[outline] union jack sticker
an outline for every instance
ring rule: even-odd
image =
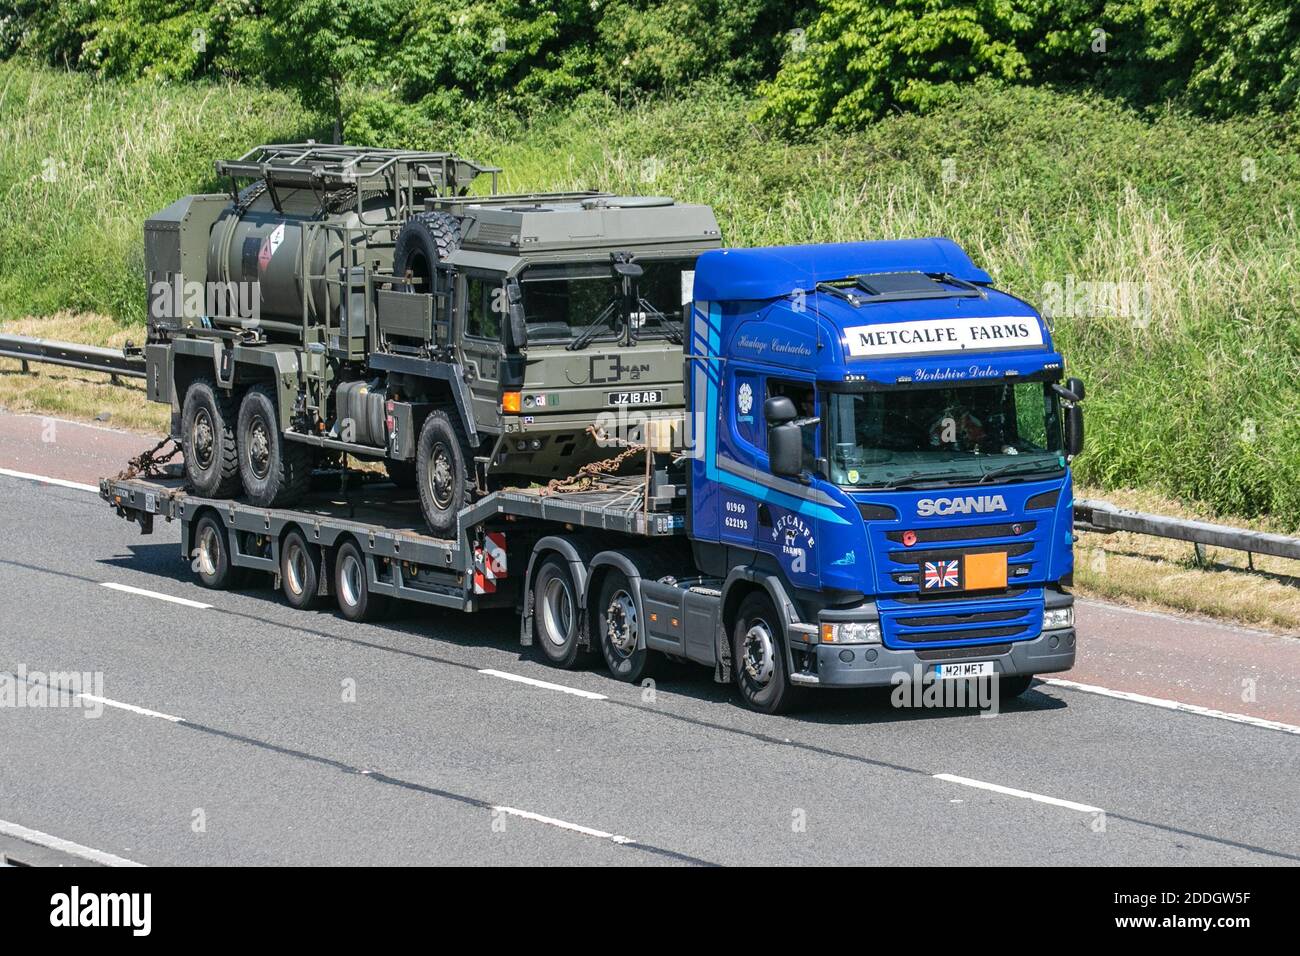
[[[955,588],[959,587],[959,559],[924,562],[924,589],[930,589]]]

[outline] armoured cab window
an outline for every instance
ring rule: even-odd
[[[766,398],[781,396],[789,397],[793,401],[800,420],[814,419],[818,416],[815,388],[809,383],[769,378],[766,387]],[[803,449],[803,466],[805,470],[814,471],[816,466],[817,442],[818,429],[815,422],[809,422],[802,427]]]
[[[500,340],[501,321],[505,306],[504,288],[499,279],[471,276],[466,279],[466,291],[465,334],[472,337],[496,341]]]

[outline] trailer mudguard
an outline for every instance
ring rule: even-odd
[[[534,591],[533,585],[540,561],[552,552],[560,555],[569,566],[573,579],[575,592],[580,603],[579,611],[585,612],[587,604],[588,567],[593,550],[583,538],[574,539],[552,535],[541,538],[535,545],[530,556],[523,587],[524,608],[521,617],[520,642],[522,646],[531,646],[533,642]],[[590,647],[590,632],[584,612],[580,617],[579,632],[579,646]]]

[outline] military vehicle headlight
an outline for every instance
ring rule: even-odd
[[[1072,605],[1067,607],[1045,609],[1043,617],[1043,630],[1072,627],[1074,623],[1074,610]]]
[[[850,622],[822,623],[820,630],[821,641],[825,643],[846,644],[881,643],[881,630],[878,622],[870,622]]]

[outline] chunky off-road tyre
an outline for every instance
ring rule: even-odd
[[[558,555],[550,554],[542,561],[535,576],[533,590],[533,621],[534,641],[550,664],[565,669],[573,669],[586,662],[589,655],[579,643],[581,614],[577,590],[568,562]]]
[[[625,574],[612,570],[606,574],[601,586],[595,612],[595,620],[602,652],[611,675],[618,679],[632,684],[657,675],[665,658],[643,646],[642,630],[643,626],[633,590]]]
[[[445,212],[423,212],[411,217],[399,231],[394,250],[394,275],[404,280],[403,290],[427,293],[432,291],[435,266],[458,248],[461,240],[460,226],[457,219]]]
[[[309,543],[301,531],[292,528],[286,535],[280,547],[280,569],[281,587],[287,601],[294,608],[309,609],[318,605],[322,567],[321,548]]]
[[[389,599],[385,596],[370,593],[364,554],[354,542],[349,541],[341,545],[334,557],[334,588],[339,611],[348,620],[357,622],[374,621],[383,618],[389,609]]]
[[[458,421],[444,409],[437,409],[430,413],[422,426],[417,447],[417,481],[423,514],[431,531],[436,537],[450,538],[456,534],[456,513],[473,502],[473,485],[468,472],[470,457],[467,450],[467,441]]]
[[[1034,675],[998,675],[998,695],[1001,700],[1009,700],[1019,697],[1029,690],[1034,679]]]
[[[241,402],[238,420],[239,473],[245,494],[251,503],[260,507],[276,507],[289,505],[300,499],[309,488],[313,462],[312,447],[299,443],[286,441],[280,429],[274,394],[268,384],[258,384],[249,389]]]
[[[232,498],[240,491],[240,484],[235,426],[236,416],[234,403],[223,395],[210,379],[198,378],[189,385],[183,402],[180,437],[184,456],[184,473],[187,485],[196,495],[213,498]]]
[[[783,624],[772,601],[764,593],[754,593],[744,599],[737,611],[732,638],[732,662],[738,688],[745,704],[752,709],[763,713],[774,714],[788,712],[801,704],[803,696],[802,689],[791,684],[789,677]]]
[[[247,579],[246,569],[234,566],[230,560],[226,530],[220,519],[210,513],[202,516],[195,525],[191,554],[192,566],[204,587],[216,590],[225,590],[241,586]]]
[[[417,466],[415,460],[407,460],[401,461],[389,459],[385,461],[386,473],[390,481],[399,489],[408,490],[416,488],[418,479]]]

